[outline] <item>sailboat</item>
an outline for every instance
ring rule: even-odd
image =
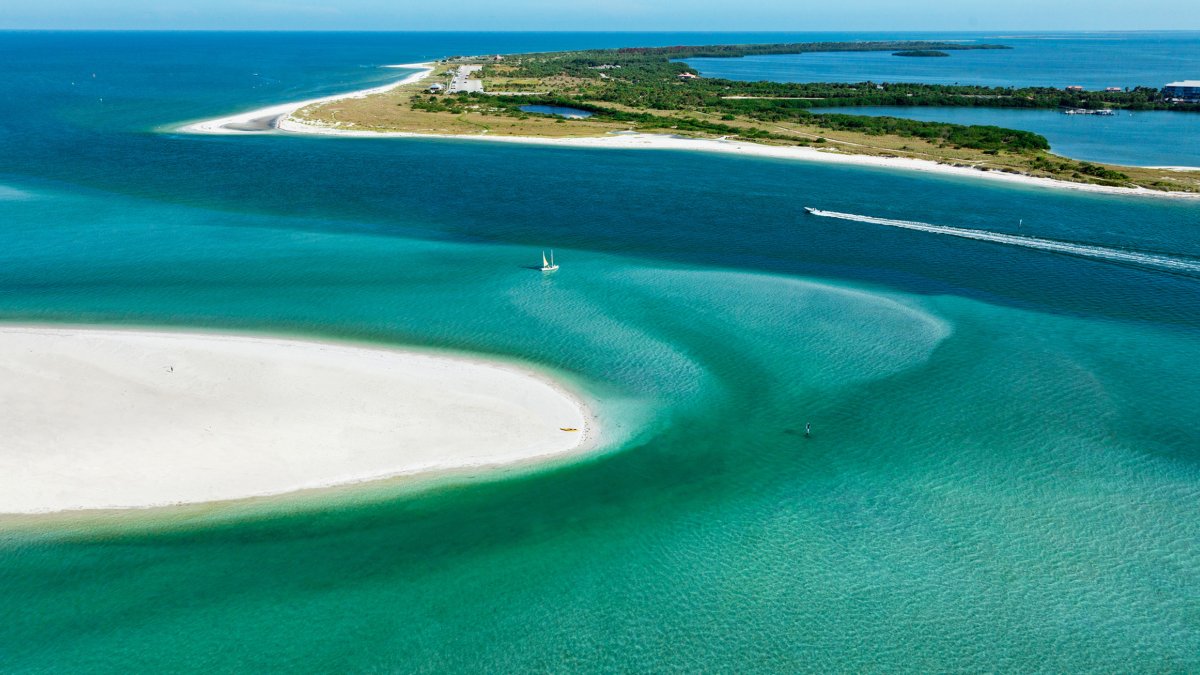
[[[542,265],[539,269],[543,272],[551,272],[556,271],[559,267],[554,261],[553,251],[551,249],[549,261],[546,257],[545,251],[543,249],[542,256]]]

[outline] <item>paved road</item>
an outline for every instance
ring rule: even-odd
[[[483,93],[484,89],[482,80],[469,78],[471,74],[481,69],[483,65],[464,65],[457,69],[448,89],[448,93],[452,94],[462,92],[474,92]]]

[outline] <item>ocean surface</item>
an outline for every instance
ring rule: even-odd
[[[348,339],[468,352],[545,367],[594,399],[606,446],[593,457],[544,467],[371,484],[232,504],[0,519],[0,667],[8,672],[296,671],[300,672],[591,671],[993,671],[1194,672],[1200,667],[1200,202],[1081,193],[883,170],[689,152],[576,149],[444,140],[180,135],[179,123],[385,82],[405,73],[378,67],[453,54],[660,44],[854,38],[850,35],[0,33],[0,320],[165,326]],[[1157,65],[1129,56],[1112,79],[1139,81]],[[527,269],[551,246],[562,269],[551,277]],[[869,217],[863,220],[803,216],[802,205]],[[1052,64],[1032,60],[1028,79],[1054,76]],[[984,231],[990,240],[969,239],[937,226]]]
[[[1120,33],[996,33],[861,34],[860,40],[921,39],[1007,45],[1011,50],[950,51],[948,58],[894,57],[891,52],[829,53],[754,56],[739,58],[694,58],[686,61],[706,76],[750,81],[765,80],[796,82],[909,82],[1013,87],[1040,86],[1059,88],[1075,85],[1098,91],[1111,86],[1123,87],[1149,86],[1158,88],[1171,81],[1200,78],[1200,31],[1138,32]]]

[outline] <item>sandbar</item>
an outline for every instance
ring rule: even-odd
[[[0,513],[41,513],[80,509],[133,508],[248,498],[423,472],[504,465],[584,451],[593,445],[594,424],[585,403],[552,380],[516,366],[462,357],[347,344],[237,335],[33,326],[0,327]]]

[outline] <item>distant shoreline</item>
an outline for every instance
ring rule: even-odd
[[[1200,198],[1200,193],[1193,193],[1107,186],[950,165],[917,158],[862,155],[809,147],[765,145],[748,141],[689,138],[665,134],[637,133],[618,133],[595,137],[558,138],[477,134],[425,134],[410,132],[348,130],[308,124],[293,118],[291,114],[310,105],[354,98],[362,98],[421,81],[434,72],[434,64],[426,62],[385,66],[389,68],[417,68],[421,70],[389,85],[263,108],[235,115],[188,124],[176,130],[182,132],[232,135],[246,133],[287,133],[368,138],[415,138],[468,140],[568,147],[698,151],[901,170],[989,180],[1027,186],[1080,191],[1101,194],[1158,197],[1195,200]],[[1186,170],[1182,167],[1160,167],[1166,170]]]

